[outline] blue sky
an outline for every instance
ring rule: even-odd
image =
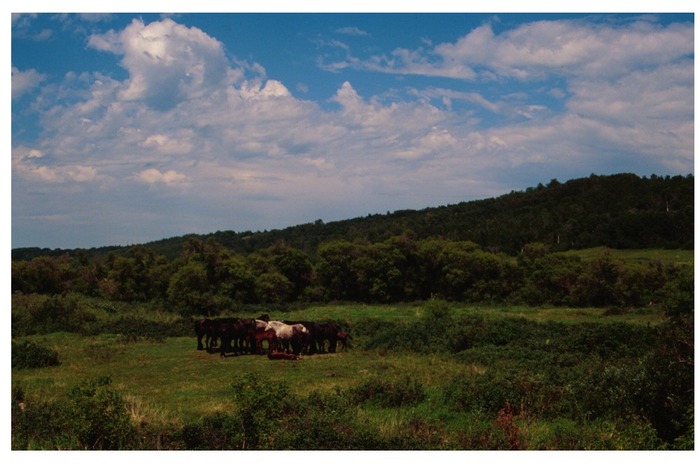
[[[11,141],[12,247],[86,247],[135,244],[184,234],[281,228],[322,219],[326,222],[401,209],[429,207],[491,197],[551,181],[622,172],[669,175],[694,173],[694,22],[692,14],[306,14],[119,14],[87,15],[65,14],[13,15],[11,30]]]

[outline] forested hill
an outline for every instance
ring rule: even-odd
[[[546,243],[554,250],[578,249],[599,246],[623,249],[632,248],[693,248],[694,230],[694,176],[640,177],[632,173],[576,179],[561,183],[553,179],[547,184],[493,198],[419,210],[406,210],[326,223],[320,220],[279,230],[252,232],[219,231],[205,235],[190,235],[160,240],[142,245],[171,259],[180,255],[184,242],[191,238],[212,239],[236,252],[250,253],[281,241],[304,251],[313,257],[319,244],[332,240],[339,240],[378,242],[399,234],[409,234],[418,239],[436,237],[452,240],[470,240],[485,248],[515,254],[526,244],[536,242]],[[41,255],[60,255],[68,252],[96,256],[112,252],[128,251],[133,246],[96,248],[85,250],[52,250],[36,248],[19,248],[12,251],[12,260],[29,259]]]

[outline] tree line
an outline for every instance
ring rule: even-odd
[[[247,304],[272,304],[345,302],[386,303],[421,301],[436,298],[459,302],[611,307],[639,307],[671,302],[680,292],[693,284],[693,267],[666,261],[623,260],[607,251],[593,259],[584,259],[572,252],[562,253],[543,243],[529,243],[515,256],[485,248],[473,242],[437,238],[419,239],[408,232],[379,242],[333,240],[322,243],[312,255],[281,241],[250,254],[240,254],[211,239],[188,238],[178,258],[171,260],[143,246],[132,247],[126,255],[109,254],[104,257],[90,258],[84,255],[41,256],[28,260],[15,260],[12,264],[12,293],[52,295],[74,293],[122,302],[151,302],[158,309],[189,315],[213,315]]]
[[[186,241],[193,238],[206,240],[211,239],[239,254],[248,254],[262,250],[282,241],[314,258],[321,244],[336,240],[377,243],[409,231],[417,239],[441,238],[454,241],[472,241],[487,249],[515,255],[528,243],[544,243],[555,251],[605,246],[617,249],[643,248],[692,249],[694,238],[694,179],[693,175],[639,177],[633,174],[617,174],[606,176],[593,175],[560,183],[556,178],[546,184],[492,198],[418,210],[403,210],[326,223],[322,220],[275,230],[254,232],[219,231],[204,235],[190,235],[164,239],[145,244],[148,249],[171,260],[179,257]],[[12,260],[26,260],[45,255],[82,254],[90,258],[107,256],[110,252],[127,256],[131,247],[104,246],[100,248],[69,250],[33,248],[17,248],[12,251]]]

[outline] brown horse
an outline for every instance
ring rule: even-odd
[[[268,358],[272,360],[280,359],[287,360],[298,360],[302,358],[299,355],[290,353],[276,351],[272,351],[268,354]]]
[[[277,337],[275,331],[272,329],[263,330],[257,329],[254,335],[256,352],[259,354],[263,352],[263,342],[267,341],[268,345],[268,349],[272,352],[276,350],[277,344]]]

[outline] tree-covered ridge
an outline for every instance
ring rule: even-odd
[[[259,232],[218,231],[207,235],[191,235],[166,239],[145,244],[148,249],[171,260],[178,257],[185,242],[191,239],[212,240],[237,253],[246,254],[267,248],[281,241],[313,257],[322,243],[333,240],[380,242],[408,232],[416,239],[440,238],[456,241],[472,241],[490,250],[516,255],[528,243],[542,243],[557,251],[602,246],[619,249],[636,248],[693,248],[694,230],[694,176],[640,177],[631,173],[576,179],[561,183],[553,179],[547,184],[493,198],[419,210],[406,210],[326,223],[321,220],[278,230]],[[104,247],[71,251],[34,248],[13,249],[12,259],[28,259],[44,255],[81,254],[90,257],[114,253],[126,255],[131,247]]]

